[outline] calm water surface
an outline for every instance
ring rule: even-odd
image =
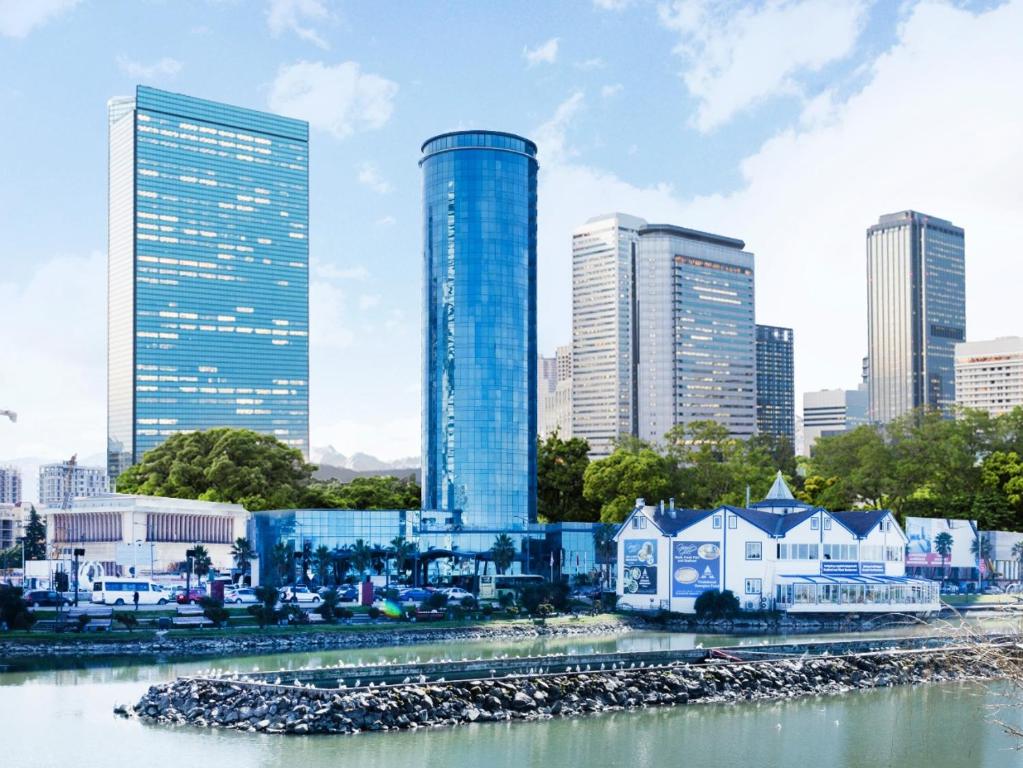
[[[1003,768],[1023,765],[1023,756],[992,721],[989,708],[1004,701],[997,691],[970,684],[933,685],[757,705],[705,706],[613,714],[536,723],[495,724],[347,737],[287,737],[152,726],[111,716],[114,703],[134,703],[149,685],[211,666],[209,661],[0,674],[0,766],[300,766],[468,766],[490,768],[533,766],[624,766],[639,768],[683,765],[818,768],[897,766],[901,768]],[[487,643],[263,656],[220,661],[218,667],[241,670],[302,667],[343,662],[513,654],[691,647],[740,642],[759,643],[772,638],[735,638],[677,633],[634,633],[610,638]],[[1002,712],[1001,718],[1023,725],[1020,710]]]

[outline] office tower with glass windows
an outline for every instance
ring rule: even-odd
[[[841,434],[869,422],[867,389],[863,383],[854,390],[828,389],[803,393],[803,446],[802,455],[811,456],[818,438]]]
[[[423,510],[440,512],[443,522],[468,528],[518,529],[536,518],[537,358],[536,327],[536,226],[537,164],[535,143],[513,134],[489,131],[460,131],[436,136],[422,144],[424,274],[423,291]]]
[[[574,231],[572,241],[572,435],[588,441],[591,459],[604,457],[613,453],[615,441],[621,437],[634,435],[636,427],[636,401],[633,350],[636,245],[639,230],[647,224],[643,219],[619,213],[596,216]]]
[[[965,340],[965,277],[964,230],[947,221],[912,211],[883,215],[866,232],[867,271],[869,386],[870,418],[875,422],[886,423],[915,408],[926,407],[949,411],[955,401],[954,344]]]
[[[134,97],[109,102],[108,273],[108,470],[111,480],[172,434],[221,426],[245,428],[272,435],[308,455],[308,124],[301,121],[139,86]]]
[[[756,342],[754,312],[754,257],[740,240],[672,225],[648,225],[639,229],[635,265],[634,364],[637,399],[637,437],[651,443],[661,443],[671,427],[711,419],[727,427],[730,435],[745,439],[756,433]]]
[[[0,504],[20,504],[22,500],[22,479],[21,472],[17,467],[9,466],[0,466]]]
[[[759,433],[786,439],[790,447],[794,447],[795,433],[794,384],[793,329],[757,324],[756,329],[756,355],[757,429]]]

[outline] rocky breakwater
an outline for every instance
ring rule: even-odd
[[[283,734],[343,734],[496,721],[546,719],[633,708],[778,699],[929,682],[993,678],[998,672],[990,656],[973,647],[941,650],[881,652],[860,655],[741,663],[701,664],[564,673],[466,681],[408,684],[351,689],[321,689],[254,683],[231,679],[187,678],[152,688],[134,707],[134,714],[145,721]],[[126,707],[116,712],[131,715]]]

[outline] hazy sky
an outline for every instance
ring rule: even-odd
[[[1023,2],[799,0],[758,2],[603,0],[569,2],[331,2],[327,0],[215,1],[0,0],[0,302],[7,355],[0,373],[0,407],[19,411],[18,424],[0,421],[0,459],[101,454],[105,449],[106,101],[142,83],[311,121],[311,444],[395,458],[419,454],[421,250],[419,148],[424,138],[451,129],[490,128],[523,133],[539,143],[539,338],[545,353],[571,339],[570,248],[572,229],[593,215],[613,210],[741,238],[756,255],[758,322],[795,327],[797,390],[855,385],[866,345],[864,231],[881,213],[914,208],[966,227],[969,339],[1023,333],[1019,310],[1023,263],[1016,253],[1023,216]]]

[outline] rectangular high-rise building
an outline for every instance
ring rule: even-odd
[[[109,102],[108,431],[108,470],[111,480],[173,433],[225,426],[271,434],[308,455],[308,124],[297,120],[139,86],[134,97]]]
[[[572,435],[587,440],[593,459],[611,455],[618,437],[635,435],[635,382],[633,360],[633,336],[635,252],[639,229],[647,225],[643,219],[619,213],[594,217],[573,233],[572,307],[573,311],[572,370]]]
[[[991,340],[958,343],[955,348],[955,369],[956,403],[965,408],[983,410],[993,415],[1001,415],[1023,405],[1023,337],[1005,337]]]
[[[725,425],[733,436],[746,439],[756,432],[756,348],[754,310],[754,257],[740,240],[670,225],[648,225],[639,229],[635,265],[635,320],[633,358],[636,386],[636,436],[650,443],[660,443],[672,426],[711,419]]]
[[[793,329],[757,324],[756,329],[757,428],[759,433],[786,439],[790,446],[794,446],[795,436]]]
[[[21,503],[23,491],[22,486],[22,478],[20,470],[16,467],[10,466],[0,466],[0,504],[8,504],[13,505]]]
[[[109,493],[108,477],[104,468],[77,465],[69,466],[69,462],[44,464],[39,467],[39,503],[49,507],[60,507],[68,493],[69,478],[71,483],[70,494],[72,498],[97,496]]]
[[[926,407],[949,411],[955,400],[954,354],[955,344],[965,339],[965,279],[964,230],[947,221],[911,211],[882,215],[878,223],[867,230],[868,341],[870,418],[875,422],[886,423],[915,408]]]
[[[868,423],[868,397],[865,385],[861,384],[856,390],[828,389],[803,393],[803,455],[811,456],[815,444],[819,438],[835,435],[854,429],[860,425]]]
[[[558,346],[554,357],[539,357],[538,424],[539,437],[544,438],[556,431],[561,439],[569,439],[572,435],[572,368],[571,347],[568,345]]]

